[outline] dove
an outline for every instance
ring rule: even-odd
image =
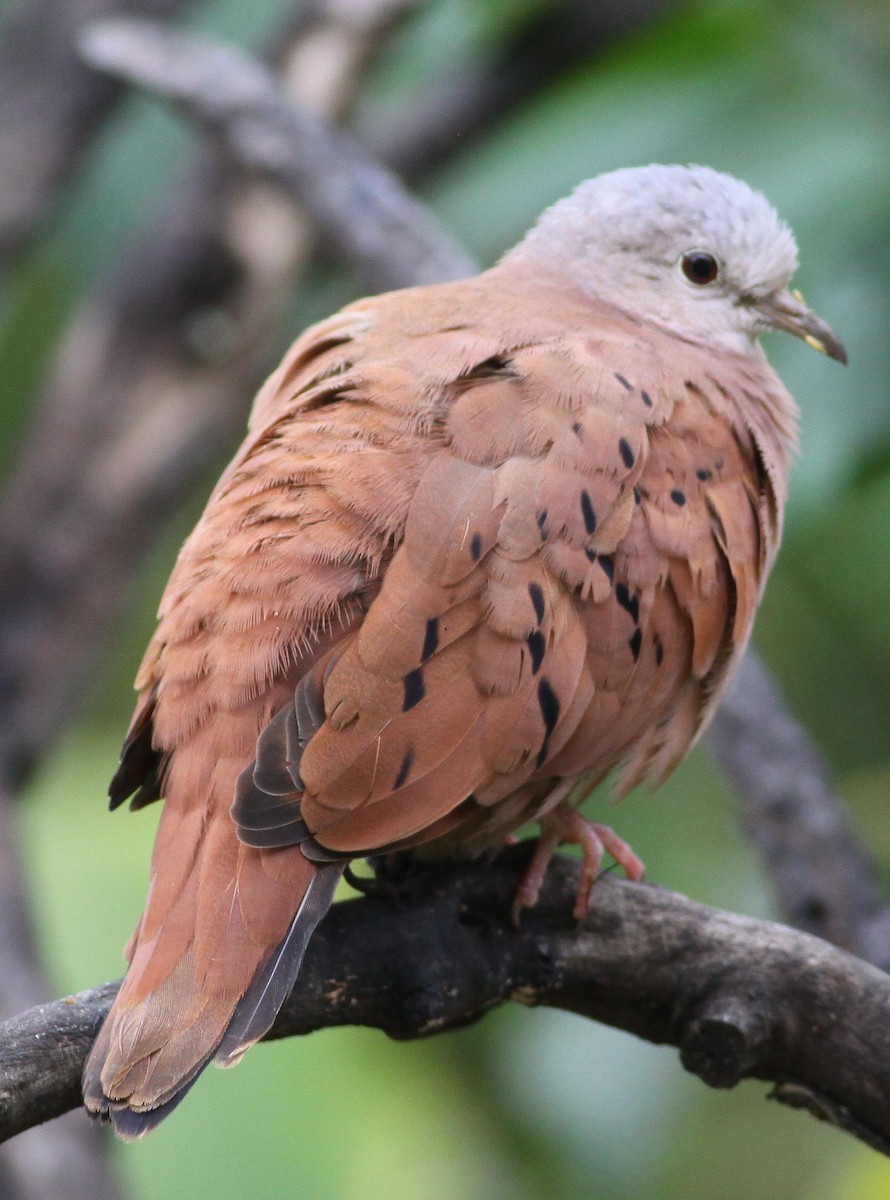
[[[575,805],[614,770],[616,794],[663,781],[697,742],[739,663],[780,538],[798,411],[758,344],[764,331],[785,330],[844,363],[842,343],[788,286],[798,263],[794,237],[765,198],[743,182],[707,168],[652,165],[591,178],[546,211],[522,241],[479,277],[362,299],[302,334],[258,393],[244,440],[182,549],[161,601],[158,625],[137,677],[138,703],[109,792],[135,810],[163,798],[146,905],[126,952],[130,968],[84,1068],[84,1103],[125,1138],[140,1138],[174,1109],[207,1064],[232,1065],[267,1031],[296,981],[306,946],[351,859],[394,853],[483,855],[528,822],[539,822],[541,839],[516,893],[514,916],[534,903],[555,846],[569,840],[584,849],[574,915],[585,915],[604,851],[639,880],[643,864],[613,830],[582,818]]]

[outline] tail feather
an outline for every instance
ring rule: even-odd
[[[155,935],[138,947],[130,972],[102,1028],[85,1067],[83,1083],[85,1105],[99,1119],[109,1121],[124,1140],[143,1137],[178,1104],[210,1061],[230,1066],[267,1031],[296,981],[308,940],[331,903],[343,864],[314,865],[305,859],[298,847],[275,851],[274,867],[243,872],[254,905],[265,899],[266,920],[248,936],[247,929],[230,925],[231,937],[216,947],[214,971],[200,964],[196,945],[192,942],[169,969],[159,972],[156,965],[167,956],[164,922],[155,925]],[[245,858],[269,853],[237,846],[232,826],[233,852],[242,865]],[[240,912],[237,880],[230,910],[232,923]],[[270,918],[274,910],[287,913],[280,925]],[[178,941],[177,920],[168,932]],[[193,891],[200,906],[202,888]],[[143,984],[147,977],[153,982],[149,990]]]
[[[110,1123],[118,1137],[125,1141],[138,1141],[151,1132],[178,1106],[188,1093],[203,1069],[209,1061],[209,1056],[198,1065],[192,1078],[186,1082],[170,1100],[147,1111],[138,1111],[125,1106],[110,1107],[105,1111],[94,1113],[100,1121]]]
[[[212,1057],[213,1049],[198,1058],[186,1072],[178,1075],[176,1082],[160,1089],[149,1107],[135,1107],[135,1095],[144,1093],[151,1080],[151,1065],[156,1056],[149,1053],[111,1081],[106,1079],[103,1069],[108,1061],[115,1027],[111,1020],[106,1020],[85,1067],[83,1082],[84,1103],[90,1114],[102,1122],[111,1124],[116,1134],[126,1141],[139,1140],[153,1130],[182,1101]],[[159,1081],[154,1079],[155,1089]]]
[[[344,862],[320,865],[304,895],[289,931],[238,1003],[230,1023],[214,1056],[216,1065],[227,1067],[235,1065],[247,1049],[267,1032],[296,982],[309,939],[330,905],[344,868]]]

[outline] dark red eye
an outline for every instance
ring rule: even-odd
[[[700,285],[706,285],[712,283],[718,275],[718,263],[710,253],[695,250],[683,255],[682,264],[683,273],[690,282]]]

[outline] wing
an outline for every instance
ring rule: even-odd
[[[418,358],[409,371],[420,394],[438,393],[433,448],[408,507],[403,538],[361,623],[322,661],[263,744],[233,811],[243,840],[252,845],[301,844],[321,859],[457,836],[492,838],[529,817],[555,780],[569,776],[601,777],[623,759],[628,763],[620,788],[668,774],[701,732],[729,669],[747,640],[763,573],[778,540],[773,518],[782,506],[742,406],[714,386],[701,355],[659,335],[637,329],[618,313],[579,307],[550,337],[477,345],[477,357],[446,376],[438,357],[446,334],[418,335]],[[777,438],[773,475],[783,478],[787,454]]]

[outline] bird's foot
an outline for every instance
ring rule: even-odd
[[[518,886],[511,910],[513,923],[518,926],[523,909],[532,907],[537,903],[549,863],[560,843],[578,844],[582,850],[582,866],[576,891],[573,915],[578,922],[584,920],[589,912],[593,887],[599,875],[604,852],[608,852],[630,880],[637,882],[644,878],[645,866],[628,844],[616,835],[611,827],[589,821],[568,804],[563,802],[550,811],[540,822],[541,833],[531,860]]]
[[[408,856],[399,854],[368,857],[367,861],[374,873],[370,876],[356,874],[350,865],[344,869],[344,878],[349,885],[363,897],[384,900],[397,905],[404,901],[404,885],[408,867]]]

